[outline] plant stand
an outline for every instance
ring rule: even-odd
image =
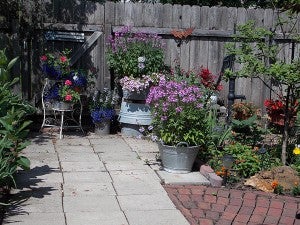
[[[47,77],[45,80],[44,86],[42,90],[42,99],[43,117],[43,121],[41,127],[41,131],[45,127],[49,127],[53,128],[58,127],[60,131],[59,136],[60,140],[63,137],[62,132],[64,128],[76,129],[80,129],[83,134],[84,133],[81,122],[82,114],[82,105],[81,101],[77,104],[71,107],[58,102],[53,102],[45,100],[48,93],[51,87],[62,81],[50,80]]]

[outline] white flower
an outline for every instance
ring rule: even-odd
[[[74,75],[73,78],[74,81],[78,80],[80,78],[76,75]]]

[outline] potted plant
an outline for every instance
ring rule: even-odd
[[[184,73],[172,75],[161,76],[158,85],[151,87],[150,92],[147,98],[146,102],[151,105],[153,130],[159,141],[158,144],[164,170],[177,173],[186,173],[191,171],[195,159],[199,150],[200,146],[205,144],[205,139],[208,127],[206,117],[209,107],[210,96],[212,96],[221,86],[216,87],[207,80],[214,80],[209,71],[202,68],[199,73]]]
[[[42,70],[45,77],[45,83],[43,91],[43,107],[46,108],[45,104],[49,103],[56,109],[72,109],[73,104],[80,102],[80,95],[85,89],[87,85],[87,77],[81,70],[77,70],[71,69],[69,55],[71,51],[66,49],[61,52],[57,51],[52,53],[50,52],[46,53],[40,57]]]
[[[103,92],[97,91],[96,92],[90,104],[90,114],[93,122],[95,126],[95,133],[98,134],[102,135],[109,134],[110,132],[110,124],[111,122],[114,118],[116,113],[114,108],[117,101],[117,97],[116,96],[112,91],[108,89],[104,89]]]
[[[40,57],[41,65],[42,70],[45,76],[50,79],[59,80],[63,79],[69,76],[70,74],[70,62],[69,57],[68,57],[71,51],[67,49],[65,50],[59,53],[59,51],[51,53],[49,52],[45,54]]]
[[[157,81],[158,77],[157,74],[164,68],[163,51],[163,45],[159,36],[155,34],[148,34],[133,30],[132,27],[125,26],[123,27],[113,35],[109,39],[107,47],[107,56],[108,64],[116,76],[116,83],[122,87],[122,100],[119,119],[122,127],[121,133],[127,136],[137,136],[141,134],[138,130],[141,125],[146,126],[151,124],[151,116],[150,107],[144,103],[149,91],[150,86]]]

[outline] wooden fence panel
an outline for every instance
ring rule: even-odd
[[[62,49],[66,47],[71,48],[74,52],[80,44],[63,41],[55,42],[48,41],[44,47],[45,42],[43,35],[44,31],[55,29],[68,32],[85,30],[86,39],[93,34],[94,28],[87,32],[86,27],[95,26],[97,30],[100,26],[103,34],[84,55],[81,60],[77,65],[79,67],[96,67],[98,74],[97,87],[100,88],[111,86],[113,78],[107,65],[105,57],[105,45],[110,34],[112,34],[114,27],[129,25],[133,26],[144,31],[156,31],[162,36],[166,46],[164,49],[165,55],[165,63],[172,67],[179,64],[184,70],[194,69],[198,70],[202,66],[206,67],[212,71],[215,75],[219,76],[225,55],[226,55],[225,44],[233,40],[230,35],[234,33],[236,25],[243,24],[249,20],[254,20],[258,26],[263,26],[269,29],[274,29],[277,16],[276,12],[272,10],[234,8],[187,6],[164,4],[159,4],[111,2],[106,2],[105,4],[95,3],[89,1],[49,0],[44,0],[47,13],[44,20],[45,22],[45,30],[36,34],[31,41],[33,49],[30,52],[33,65],[33,72],[31,78],[32,83],[36,86],[37,80],[38,57],[42,52],[44,48]],[[245,95],[249,101],[252,101],[260,106],[263,106],[263,100],[270,97],[270,90],[258,79],[237,79],[236,84],[236,93]],[[180,44],[170,32],[173,30],[183,31],[188,28],[195,28],[194,32],[185,40]],[[276,41],[283,47],[280,53],[280,57],[288,62],[291,60],[292,45]],[[284,31],[287,31],[294,26],[300,31],[300,25],[297,21],[294,25],[292,20],[288,25],[283,26]],[[225,100],[227,99],[228,87],[227,83],[223,82],[224,88],[220,96]],[[295,57],[299,57],[300,49],[300,45],[295,43]],[[242,66],[236,64],[234,68],[235,71],[239,70]],[[266,77],[265,83],[272,84]],[[2,39],[3,34],[0,34],[0,38]],[[287,15],[282,16],[287,19]],[[58,28],[59,23],[62,27]]]

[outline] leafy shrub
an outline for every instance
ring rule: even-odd
[[[9,63],[5,57],[1,57],[0,72],[0,142],[0,186],[8,185],[12,180],[14,183],[13,175],[19,166],[20,167],[25,170],[30,168],[30,161],[25,157],[20,155],[21,151],[30,143],[26,139],[29,131],[28,126],[31,122],[26,119],[27,116],[35,111],[33,107],[29,104],[25,102],[18,96],[12,93],[13,85],[19,80],[17,79],[9,83],[7,72],[13,65],[16,60],[16,58]],[[0,53],[0,56],[5,55],[3,49]]]
[[[254,152],[250,146],[244,145],[240,143],[235,143],[237,144],[232,144],[225,146],[223,150],[215,150],[213,153],[213,157],[209,162],[209,163],[215,170],[219,170],[222,166],[222,157],[227,154],[227,155],[231,155],[234,157],[235,161],[233,165],[232,170],[236,171],[236,173],[239,177],[243,178],[247,178],[253,175],[259,171],[261,167],[260,168],[261,163],[259,158],[257,154]]]

